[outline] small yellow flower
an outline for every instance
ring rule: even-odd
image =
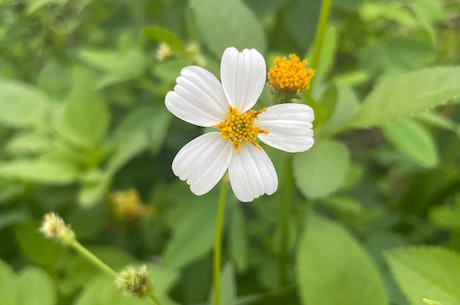
[[[144,265],[137,269],[133,266],[129,266],[119,272],[115,280],[115,286],[126,294],[135,297],[143,298],[150,294],[152,287],[147,269],[148,268]]]
[[[307,60],[301,60],[294,54],[290,54],[288,59],[285,57],[276,57],[273,64],[268,73],[268,84],[277,91],[293,95],[303,90],[309,89],[311,80],[316,72],[312,69],[307,69]]]
[[[130,189],[125,191],[114,191],[109,194],[108,201],[114,217],[117,219],[124,219],[139,220],[144,216],[148,215],[152,213],[151,207],[144,204],[142,202],[137,191],[134,189]]]
[[[51,239],[55,239],[65,245],[70,245],[75,239],[75,234],[71,228],[65,224],[64,220],[61,217],[54,213],[48,213],[43,216],[43,221],[41,226],[39,230],[44,236]]]

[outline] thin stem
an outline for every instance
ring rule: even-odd
[[[320,16],[317,24],[315,37],[314,48],[311,63],[312,69],[317,69],[319,63],[319,59],[321,54],[322,45],[326,26],[329,15],[331,4],[331,0],[323,0],[321,5]]]
[[[289,224],[289,220],[291,212],[292,197],[294,186],[292,167],[292,156],[286,156],[286,161],[283,179],[283,199],[281,207],[280,226],[280,244],[278,264],[279,278],[279,283],[280,287],[287,284],[287,273],[288,251]]]
[[[153,304],[157,305],[161,305],[161,304],[155,296],[151,293],[150,293],[148,297],[148,299],[152,301],[153,303]]]
[[[105,272],[109,274],[110,276],[115,277],[117,276],[117,273],[97,257],[89,251],[77,241],[75,240],[71,245],[74,249],[78,251],[79,253],[90,261],[95,265]]]
[[[228,183],[225,181],[221,181],[221,188],[219,197],[217,214],[216,219],[216,225],[214,245],[214,253],[213,276],[214,297],[213,304],[216,305],[220,305],[220,279],[221,267],[222,245],[222,235],[224,220],[226,197],[228,187]]]

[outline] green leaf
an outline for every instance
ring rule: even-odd
[[[460,270],[460,255],[452,251],[438,247],[409,247],[386,252],[385,257],[387,260],[399,286],[411,304],[416,305],[423,305],[422,299],[427,298],[438,302],[443,305],[449,305],[460,304],[460,273],[455,271]]]
[[[191,7],[195,14],[198,27],[204,41],[216,57],[220,58],[224,50],[228,47],[233,46],[240,50],[244,48],[254,48],[263,53],[266,48],[265,36],[262,28],[255,16],[241,0],[191,0]]]
[[[420,124],[413,120],[409,119],[405,119],[396,121],[395,121],[385,125],[382,130],[385,136],[397,149],[419,165],[429,168],[436,166],[439,161],[439,159],[434,140],[429,132],[424,129]]]
[[[73,89],[67,99],[63,114],[62,114],[60,130],[63,135],[74,142],[85,147],[93,147],[99,143],[104,136],[107,130],[109,124],[110,116],[108,108],[99,93],[96,89],[94,84],[94,80],[84,73],[78,73],[76,77]]]
[[[29,155],[45,151],[49,149],[50,141],[47,137],[42,134],[35,132],[24,133],[16,135],[7,143],[6,149],[11,153],[17,155]]]
[[[185,52],[185,47],[180,38],[173,32],[165,28],[164,28],[157,26],[153,26],[144,29],[144,34],[158,41],[159,42],[163,42],[167,43],[172,50],[179,52]]]
[[[7,264],[0,259],[0,283],[1,283],[0,287],[1,305],[17,305],[16,300],[16,276],[12,268]]]
[[[350,165],[350,157],[349,152],[345,145],[339,142],[330,140],[326,140],[314,144],[314,146],[309,151],[295,155],[293,161],[294,176],[296,184],[305,196],[309,198],[315,198],[324,197],[335,191],[341,186],[345,179]]]
[[[64,184],[68,184],[75,181],[78,177],[79,171],[75,166],[70,163],[63,160],[57,159],[54,160],[50,158],[40,158],[33,160],[26,159],[22,160],[15,160],[0,166],[0,177],[11,179],[15,179],[28,181],[45,184],[55,184],[59,185]]]
[[[139,108],[139,109],[127,115],[121,124],[115,131],[114,136],[115,153],[111,158],[109,162],[109,172],[113,173],[136,155],[150,147],[154,154],[161,148],[164,139],[167,133],[171,116],[163,105],[153,104],[152,106]]]
[[[119,50],[115,51],[111,50],[85,49],[79,52],[79,58],[89,65],[105,73],[97,82],[97,87],[102,88],[112,84],[131,79],[141,75],[146,67],[147,62],[144,54],[140,48],[136,47],[131,47],[125,50]]]
[[[460,195],[456,200],[455,204],[452,206],[435,206],[431,209],[429,214],[430,218],[433,223],[443,228],[449,229],[451,230],[460,231]]]
[[[243,215],[241,205],[238,204],[232,209],[229,227],[229,248],[230,254],[233,260],[235,265],[238,270],[243,271],[247,269],[248,265],[249,254],[248,249],[248,242],[249,244],[247,233],[246,226]]]
[[[337,101],[335,102],[335,106],[331,115],[328,120],[321,128],[320,132],[330,132],[338,129],[345,125],[355,114],[358,107],[358,100],[356,95],[352,89],[347,86],[342,85],[340,86],[336,86],[337,90]]]
[[[35,267],[29,267],[26,269],[21,271],[18,278],[17,285],[17,305],[52,305],[57,303],[57,295],[54,283],[50,276],[42,270]]]
[[[235,279],[234,269],[231,263],[227,263],[222,267],[221,278],[221,288],[222,288],[220,296],[220,304],[225,305],[233,305],[236,303],[237,291]]]
[[[179,280],[179,271],[175,270],[168,269],[161,265],[153,264],[147,264],[148,269],[154,289],[155,296],[158,298],[162,305],[179,305],[169,297],[169,292],[177,281]]]
[[[55,267],[56,261],[63,248],[54,241],[47,239],[38,232],[39,224],[35,222],[28,222],[30,223],[19,224],[13,227],[16,239],[24,255],[33,262],[42,266],[51,267]]]
[[[169,189],[171,196],[177,205],[170,215],[169,224],[172,229],[172,236],[163,253],[163,265],[168,268],[175,269],[186,265],[200,258],[211,250],[213,245],[215,228],[215,220],[217,209],[217,191],[213,190],[207,195],[199,197],[193,196],[185,183],[181,182]]]
[[[392,120],[409,116],[443,104],[460,96],[460,68],[458,67],[438,67],[423,69],[383,80],[376,86],[366,98],[362,104],[357,114],[350,124],[353,127],[362,127],[367,128],[373,126],[384,124]]]
[[[90,171],[83,177],[82,182],[82,187],[78,195],[78,201],[80,205],[87,208],[93,206],[101,201],[106,194],[112,180],[112,175],[105,173],[103,173],[96,169]]]
[[[9,81],[0,81],[0,124],[3,124],[9,127],[28,127],[44,122],[49,111],[49,98],[40,91],[35,88],[28,85],[17,82]]]
[[[85,288],[78,299],[74,304],[77,305],[112,304],[110,305],[145,305],[146,301],[141,299],[123,295],[123,293],[114,286],[113,282],[113,278],[105,275],[100,275],[94,277],[85,284]]]
[[[297,277],[302,304],[327,305],[370,305],[387,305],[388,301],[383,283],[373,262],[365,251],[355,239],[341,225],[312,214],[307,220],[307,224],[297,252]]]

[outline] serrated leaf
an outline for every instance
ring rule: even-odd
[[[451,100],[457,99],[460,95],[460,67],[436,67],[418,70],[395,77],[385,79],[378,84],[365,99],[350,126],[355,127],[363,127],[365,128],[384,124],[392,120],[405,117],[419,113],[431,108],[441,105]]]
[[[375,265],[369,256],[356,240],[339,224],[312,214],[307,220],[307,224],[297,253],[297,278],[302,304],[327,305],[370,305],[387,305],[388,302],[384,286]]]
[[[412,305],[424,305],[423,298],[430,299],[438,301],[441,305],[456,305],[460,304],[460,273],[456,271],[460,270],[460,255],[450,250],[444,249],[440,247],[409,247],[386,252],[385,256],[396,279],[399,285],[406,297]]]
[[[213,52],[216,57],[220,58],[224,50],[228,47],[233,46],[240,50],[244,48],[256,48],[259,52],[263,53],[266,48],[265,34],[260,24],[254,15],[242,1],[238,0],[191,0],[191,6],[196,16],[196,21],[201,35],[208,48]]]
[[[28,127],[44,121],[49,110],[49,98],[40,91],[31,86],[17,82],[9,81],[0,81],[0,123],[10,127]]]
[[[45,272],[35,267],[29,267],[20,272],[17,281],[17,305],[53,305],[57,303],[57,292],[52,278]]]
[[[403,120],[394,121],[385,125],[382,130],[386,138],[402,153],[421,166],[429,168],[436,166],[439,161],[436,145],[433,138],[430,133],[423,128],[420,124],[413,120],[409,119],[405,119]]]
[[[76,76],[74,86],[67,100],[61,120],[60,132],[69,139],[82,146],[87,147],[92,147],[98,144],[107,131],[110,117],[108,108],[101,96],[95,87],[94,80],[86,74],[81,73]]]
[[[326,140],[317,143],[307,152],[296,154],[293,160],[293,166],[295,182],[298,187],[307,198],[314,198],[325,197],[338,189],[344,181],[350,165],[350,157],[349,152],[345,145],[339,142],[330,140]]]

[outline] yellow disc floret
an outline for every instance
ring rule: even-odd
[[[269,134],[267,130],[260,130],[260,126],[255,126],[254,122],[258,117],[258,115],[266,111],[265,108],[258,111],[251,110],[244,113],[239,113],[237,109],[229,105],[229,111],[227,117],[229,118],[212,127],[219,129],[220,132],[223,139],[230,139],[233,147],[238,154],[243,142],[254,145],[258,150],[263,148],[255,142],[259,133]]]
[[[294,54],[290,54],[288,59],[285,57],[276,57],[273,64],[268,73],[268,81],[269,85],[278,90],[285,91],[292,93],[297,93],[304,89],[309,89],[311,80],[315,73],[313,69],[306,69],[307,60],[301,60]]]

